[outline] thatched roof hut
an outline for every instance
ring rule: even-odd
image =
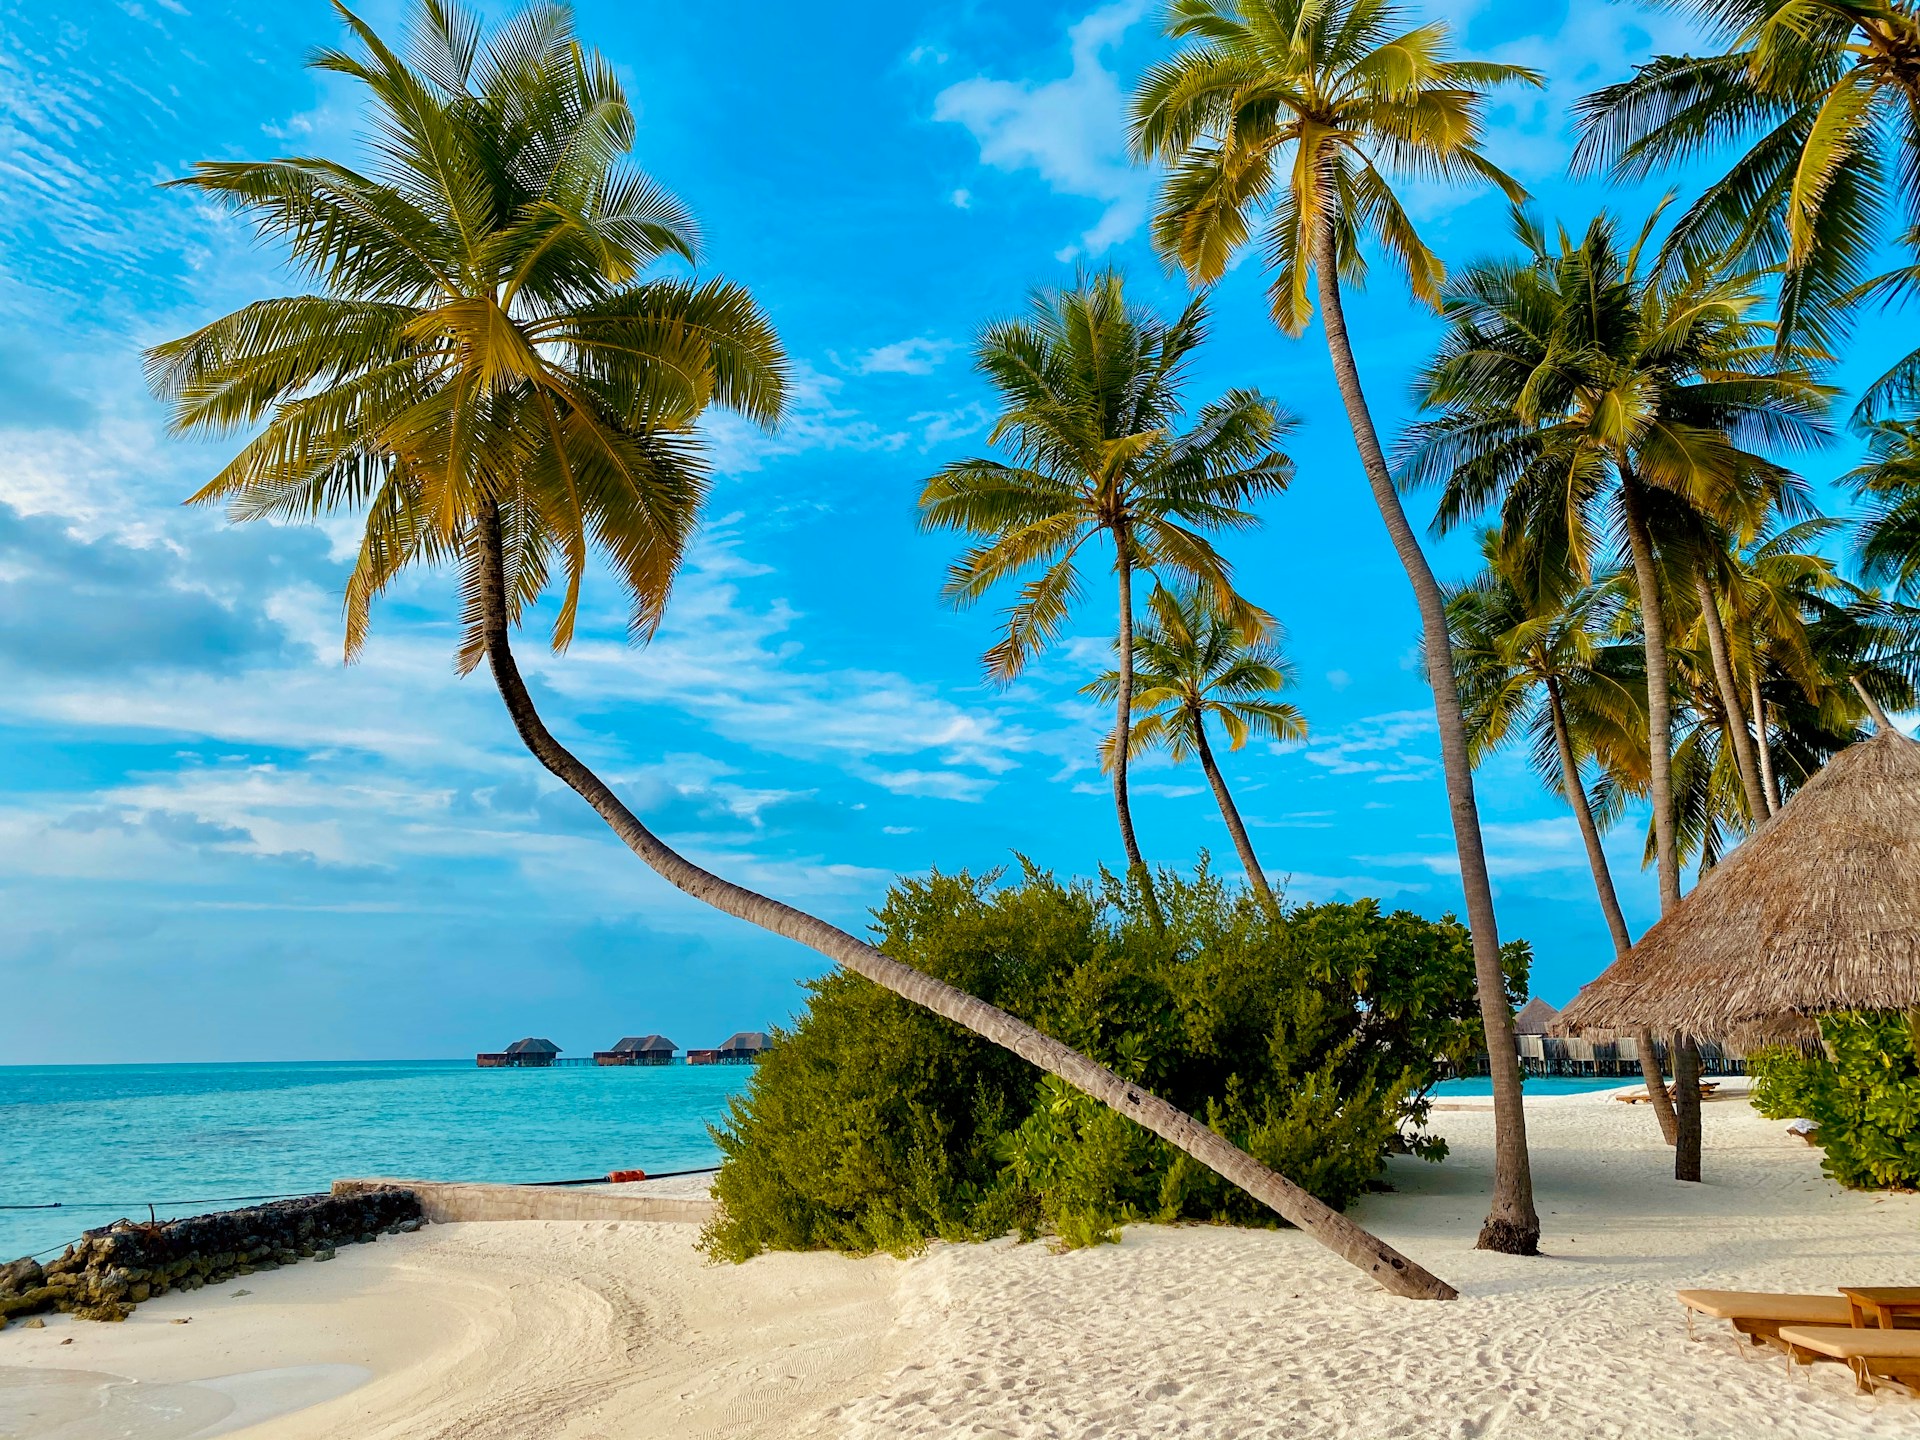
[[[1770,1040],[1805,1039],[1816,1016],[1839,1009],[1904,1009],[1920,1006],[1920,745],[1888,728],[1838,754],[1669,913],[1567,1007],[1554,1028],[1564,1034],[1599,1028],[1627,1031],[1638,1025],[1740,1048]]]
[[[554,1056],[560,1053],[560,1048],[548,1039],[536,1037],[525,1037],[510,1044],[504,1053],[512,1055],[523,1055],[534,1056],[541,1055]]]
[[[1560,1013],[1539,997],[1532,997],[1516,1014],[1514,1023],[1515,1033],[1519,1035],[1545,1035]]]

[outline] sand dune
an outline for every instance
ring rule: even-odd
[[[1472,1251],[1487,1176],[1490,1115],[1473,1105],[1436,1116],[1456,1151],[1443,1167],[1396,1161],[1393,1193],[1369,1198],[1359,1217],[1463,1290],[1453,1305],[1392,1300],[1296,1233],[1135,1226],[1120,1245],[1059,1254],[1042,1245],[939,1246],[912,1261],[771,1255],[741,1268],[705,1265],[679,1225],[536,1222],[439,1226],[311,1264],[149,1304],[121,1327],[52,1320],[45,1330],[0,1333],[0,1434],[79,1440],[126,1434],[157,1440],[436,1437],[911,1437],[1490,1437],[1920,1437],[1920,1402],[1858,1396],[1835,1366],[1789,1376],[1776,1352],[1744,1351],[1721,1333],[1690,1343],[1670,1291],[1682,1285],[1822,1289],[1844,1280],[1920,1284],[1920,1198],[1842,1193],[1819,1176],[1817,1156],[1735,1098],[1706,1106],[1708,1184],[1672,1182],[1646,1112],[1587,1096],[1528,1102],[1547,1259],[1523,1260]],[[285,1375],[338,1384],[355,1365],[373,1378],[318,1404]],[[235,1430],[262,1410],[263,1394],[302,1408]],[[253,1408],[219,1409],[236,1392]],[[38,1418],[16,1421],[33,1394]]]

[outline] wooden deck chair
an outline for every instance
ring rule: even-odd
[[[1861,1390],[1874,1391],[1886,1386],[1910,1395],[1920,1395],[1920,1329],[1845,1328],[1822,1325],[1789,1325],[1778,1330],[1778,1339],[1791,1358],[1807,1363],[1818,1357],[1848,1363]]]
[[[1770,1343],[1780,1345],[1779,1333],[1782,1326],[1852,1326],[1852,1309],[1844,1296],[1707,1290],[1680,1290],[1675,1295],[1687,1312],[1688,1336],[1692,1339],[1695,1314],[1725,1320],[1754,1344]]]

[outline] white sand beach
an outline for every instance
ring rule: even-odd
[[[1472,1250],[1489,1168],[1490,1110],[1462,1101],[1435,1116],[1455,1151],[1443,1166],[1395,1161],[1395,1192],[1367,1199],[1356,1216],[1461,1288],[1454,1304],[1394,1300],[1296,1232],[1134,1226],[1119,1245],[1059,1254],[1044,1245],[939,1246],[912,1260],[776,1254],[739,1267],[707,1265],[684,1224],[532,1222],[450,1224],[146,1305],[121,1326],[49,1318],[45,1329],[0,1332],[0,1435],[45,1440],[374,1437],[872,1437],[1390,1437],[1920,1437],[1920,1400],[1860,1396],[1836,1365],[1789,1373],[1777,1351],[1748,1349],[1709,1325],[1691,1342],[1671,1291],[1684,1286],[1825,1290],[1840,1282],[1920,1284],[1920,1196],[1845,1193],[1820,1176],[1816,1154],[1732,1095],[1705,1105],[1708,1183],[1673,1182],[1646,1109],[1585,1095],[1528,1101],[1545,1259],[1516,1259]]]

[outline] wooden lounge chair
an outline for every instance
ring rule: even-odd
[[[1788,1325],[1777,1330],[1778,1340],[1791,1359],[1809,1363],[1817,1357],[1848,1363],[1861,1390],[1873,1391],[1886,1386],[1910,1395],[1920,1395],[1920,1329],[1841,1328],[1824,1325]]]
[[[1692,1339],[1695,1314],[1726,1320],[1754,1344],[1781,1344],[1779,1333],[1783,1326],[1821,1327],[1830,1326],[1846,1328],[1853,1324],[1853,1310],[1845,1296],[1705,1290],[1680,1290],[1675,1295],[1687,1312],[1688,1335]]]

